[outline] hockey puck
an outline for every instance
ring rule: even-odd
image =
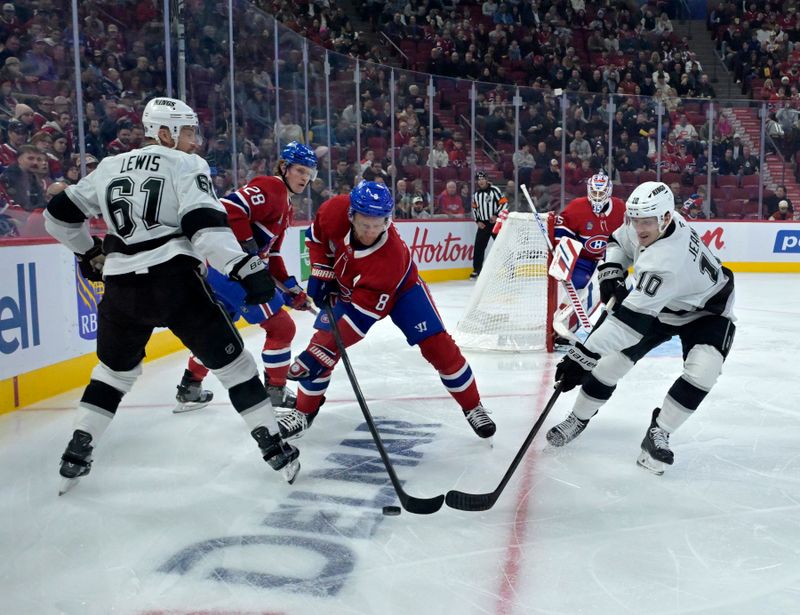
[[[401,508],[397,506],[384,506],[382,510],[383,514],[387,516],[397,516],[401,514]]]

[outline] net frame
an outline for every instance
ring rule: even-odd
[[[454,331],[454,336],[461,347],[469,349],[508,352],[553,351],[554,344],[553,319],[557,301],[557,288],[555,280],[547,274],[552,255],[533,216],[538,215],[544,224],[552,245],[554,241],[554,214],[511,212],[504,223],[485,261],[466,308]]]

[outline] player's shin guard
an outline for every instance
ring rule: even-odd
[[[291,343],[296,331],[296,327],[292,319],[285,311],[281,310],[259,325],[265,330],[266,336],[262,352],[262,358],[267,380],[266,384],[270,386],[281,387],[285,386],[291,358]]]
[[[475,379],[470,367],[460,350],[448,333],[442,332],[425,339],[418,345],[423,356],[437,371],[443,384],[465,413],[477,407],[480,403],[480,397]]]

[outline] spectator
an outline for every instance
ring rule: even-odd
[[[354,186],[355,174],[351,166],[347,161],[342,159],[338,161],[335,169],[332,174],[332,179],[333,185],[337,190],[342,186],[347,186],[348,193]]]
[[[740,172],[743,175],[751,175],[759,173],[759,158],[752,153],[750,147],[745,145],[743,148],[743,152],[741,157]]]
[[[530,146],[528,143],[524,143],[521,149],[514,153],[512,160],[514,165],[518,170],[519,181],[525,184],[529,183],[533,169],[535,168],[535,160],[533,155],[530,151]]]
[[[784,199],[778,202],[778,209],[770,215],[768,219],[774,221],[778,221],[793,220],[793,210],[790,206],[788,200]]]
[[[457,183],[451,180],[446,183],[445,190],[440,193],[436,200],[435,214],[444,215],[451,217],[464,217],[465,211],[462,199],[458,192]]]
[[[40,153],[34,145],[21,145],[18,150],[16,162],[7,168],[0,176],[0,180],[3,184],[8,195],[17,206],[29,212],[46,207],[45,192],[46,188],[44,184],[37,176],[40,171]]]
[[[287,112],[282,114],[279,120],[275,124],[275,135],[283,147],[288,143],[294,141],[301,143],[305,143],[304,133],[299,124],[293,122],[291,114]]]
[[[130,142],[131,138],[131,127],[127,120],[119,121],[116,138],[108,144],[107,149],[109,155],[115,155],[131,151],[132,147]]]
[[[443,140],[436,141],[434,149],[430,152],[427,163],[427,166],[435,168],[443,168],[448,166],[449,162],[449,155],[445,150]]]
[[[583,138],[583,132],[580,130],[575,130],[574,134],[574,138],[569,147],[570,155],[581,160],[589,160],[592,155],[592,151],[591,146],[588,141]]]
[[[366,181],[378,182],[383,183],[386,185],[390,185],[391,181],[391,177],[387,170],[383,169],[381,161],[376,159],[372,163],[370,167],[363,172],[363,179]]]
[[[545,186],[560,185],[562,180],[561,172],[559,163],[557,159],[553,158],[550,162],[548,167],[544,170],[542,178],[542,184]]]
[[[690,140],[688,141],[696,140],[698,136],[696,128],[691,124],[688,121],[686,114],[680,114],[679,121],[672,132],[678,141],[685,140]]]
[[[421,195],[415,195],[412,199],[412,206],[410,214],[412,219],[427,219],[433,217],[426,205],[424,199]]]
[[[784,185],[778,185],[774,193],[770,194],[764,198],[763,202],[766,211],[765,218],[768,219],[779,210],[779,203],[784,200],[787,202],[789,210],[793,213],[793,205],[790,199],[786,195],[786,189]]]
[[[718,166],[719,170],[719,175],[734,175],[738,174],[740,166],[740,162],[733,158],[733,150],[730,148],[726,148],[723,159],[720,161]]]
[[[46,51],[46,47],[47,43],[45,38],[39,37],[34,40],[31,49],[24,56],[22,60],[21,71],[28,77],[34,78],[38,81],[52,81],[57,79],[57,75],[53,61],[48,55]]]
[[[550,193],[543,184],[539,184],[534,187],[531,195],[534,207],[538,213],[545,213],[557,209],[560,204],[558,200],[553,199]]]
[[[457,167],[462,167],[467,165],[467,159],[466,152],[464,148],[464,144],[462,138],[454,138],[452,148],[448,154],[449,162],[450,166]]]
[[[24,124],[18,120],[12,120],[8,123],[7,132],[7,142],[0,146],[0,166],[4,167],[8,167],[16,163],[19,148],[27,142],[28,138],[28,131]]]

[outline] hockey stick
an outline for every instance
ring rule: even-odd
[[[412,496],[405,492],[396,474],[382,441],[355,375],[347,353],[337,324],[331,306],[326,303],[325,312],[329,320],[336,344],[356,398],[391,482],[403,508],[411,513],[420,514],[430,514],[439,510],[442,506],[445,499],[445,495],[438,495],[432,498],[419,498]]]
[[[484,511],[492,508],[500,496],[527,452],[530,445],[553,407],[561,392],[561,381],[556,384],[554,391],[537,421],[535,423],[496,489],[492,492],[475,494],[454,490],[449,491],[446,495],[445,501],[448,506],[459,510],[472,511]]]
[[[566,292],[568,298],[583,328],[588,332],[592,330],[592,325],[585,311],[574,286],[570,280],[560,280]],[[549,254],[553,255],[554,249],[547,232],[533,205],[531,198],[526,186],[522,184],[521,189],[525,197],[537,223],[538,227],[545,239]]]
[[[454,490],[449,491],[446,495],[446,504],[452,508],[469,511],[482,511],[490,509],[496,502],[523,458],[536,435],[552,409],[562,390],[562,381],[557,381],[553,392],[540,416],[535,423],[499,484],[493,492],[478,494],[472,494]],[[607,302],[605,311],[601,318],[605,317],[617,302],[614,296]]]

